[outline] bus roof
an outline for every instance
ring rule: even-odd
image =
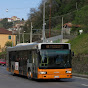
[[[23,43],[19,44],[13,47],[9,47],[8,46],[7,51],[17,51],[24,50],[35,49],[39,48],[37,49],[41,49],[41,45],[44,44],[68,44],[69,45],[69,49],[71,49],[70,44],[71,43]]]

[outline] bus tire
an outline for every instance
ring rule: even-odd
[[[13,76],[16,76],[15,72],[14,74],[13,72]]]
[[[28,73],[28,79],[31,79],[31,70],[29,70]]]

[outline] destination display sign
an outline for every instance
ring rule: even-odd
[[[42,44],[41,47],[41,49],[69,49],[69,45],[67,44]]]

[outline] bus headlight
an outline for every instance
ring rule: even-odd
[[[66,71],[66,73],[73,73],[70,71]]]
[[[39,72],[39,74],[47,74],[47,72]]]

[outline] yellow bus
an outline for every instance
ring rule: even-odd
[[[71,65],[72,55],[71,48],[69,43],[29,43],[25,44],[21,44],[14,47],[11,47],[7,48],[7,69],[8,71],[13,73],[14,74],[18,74],[26,76],[30,79],[32,78],[37,79],[55,79],[68,78],[72,78],[72,63]]]

